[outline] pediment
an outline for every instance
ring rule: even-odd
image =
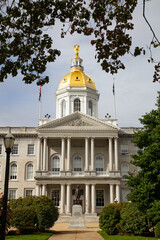
[[[51,120],[48,122],[38,127],[38,130],[54,130],[59,129],[63,130],[82,129],[95,129],[112,130],[116,131],[120,129],[117,126],[110,124],[105,123],[98,119],[85,114],[83,114],[79,112],[76,112],[62,118]]]

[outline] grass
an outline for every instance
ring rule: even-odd
[[[99,234],[106,240],[158,240],[158,238],[147,237],[135,236],[129,236],[113,235],[108,235],[104,233],[106,232],[102,231],[98,231]]]
[[[47,232],[47,233],[31,234],[22,235],[18,235],[6,236],[6,240],[48,240],[51,235],[52,237],[53,233],[54,232]]]

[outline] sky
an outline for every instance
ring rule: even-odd
[[[79,55],[83,60],[84,72],[91,76],[100,95],[98,107],[99,118],[104,119],[106,114],[109,113],[113,119],[115,117],[114,98],[112,91],[113,83],[113,77],[115,82],[115,95],[116,117],[118,120],[118,127],[141,127],[139,120],[143,115],[155,108],[157,93],[160,89],[160,83],[152,83],[154,69],[154,65],[147,61],[149,54],[143,55],[135,58],[129,54],[123,57],[122,59],[125,64],[126,68],[125,70],[120,70],[118,74],[111,75],[102,70],[100,65],[95,58],[95,49],[90,43],[92,38],[77,34],[64,36],[66,37],[61,40],[60,33],[60,25],[57,23],[55,27],[49,30],[51,35],[53,36],[53,47],[61,50],[61,56],[53,63],[49,63],[47,66],[47,74],[50,79],[49,83],[42,87],[42,119],[48,113],[53,120],[56,116],[56,111],[55,94],[61,79],[68,73],[70,72],[71,60],[75,56],[74,49],[74,45],[76,44],[80,45],[80,51]],[[35,83],[31,84],[25,84],[22,80],[22,76],[13,77],[9,76],[7,80],[0,84],[0,127],[9,126],[37,126],[39,117],[39,102],[38,100],[39,88]],[[147,47],[152,39],[152,35],[148,26],[142,16],[142,0],[138,0],[138,6],[135,11],[133,21],[135,25],[132,32],[133,46]],[[146,15],[154,30],[159,40],[160,38],[160,32],[159,23],[160,17],[159,13],[160,9],[160,0],[152,0],[146,2]],[[153,51],[153,58],[159,60],[160,54],[160,48]]]

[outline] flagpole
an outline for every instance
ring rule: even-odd
[[[39,86],[39,119],[41,119],[42,113],[42,104],[41,91],[41,86]]]
[[[117,118],[116,115],[116,102],[115,89],[115,78],[113,78],[113,90],[114,104],[114,118],[116,119]]]

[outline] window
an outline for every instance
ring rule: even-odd
[[[18,144],[15,144],[12,149],[12,153],[13,155],[17,155],[18,153]]]
[[[129,167],[128,163],[122,163],[121,168],[122,179],[125,180],[126,178],[127,175],[128,177]]]
[[[95,170],[98,171],[104,171],[104,161],[102,156],[98,155],[97,157],[96,155],[95,164]]]
[[[89,100],[88,105],[88,115],[92,116],[92,102],[93,101]]]
[[[28,180],[33,179],[34,175],[33,177],[33,165],[34,164],[30,163],[26,165],[26,179]]]
[[[25,197],[29,196],[33,196],[33,190],[31,189],[25,189]]]
[[[61,171],[60,170],[60,160],[59,156],[54,156],[52,160],[52,171],[57,172]]]
[[[64,99],[62,102],[62,117],[66,116],[66,101]]]
[[[74,165],[73,163],[74,167],[74,171],[82,171],[82,160],[81,156],[78,155],[74,157]]]
[[[9,197],[7,198],[12,199],[16,199],[16,191],[17,190],[9,189]]]
[[[60,198],[60,191],[58,190],[52,190],[52,197],[51,197],[53,201],[54,199],[55,206],[59,206]]]
[[[12,164],[11,165],[10,178],[11,179],[17,179],[17,165],[18,164],[14,163]]]
[[[121,154],[124,155],[128,154],[128,146],[126,145],[121,145]]]
[[[2,144],[0,144],[0,156],[2,153]]]
[[[34,153],[34,144],[29,144],[28,147],[28,155],[33,155]]]
[[[80,109],[80,98],[79,100],[78,98],[74,100],[74,113],[76,111],[80,111],[81,107]]]
[[[104,205],[104,190],[96,190],[96,206],[98,206],[103,207]]]
[[[128,202],[127,197],[127,195],[131,192],[127,189],[122,189],[122,202]]]

